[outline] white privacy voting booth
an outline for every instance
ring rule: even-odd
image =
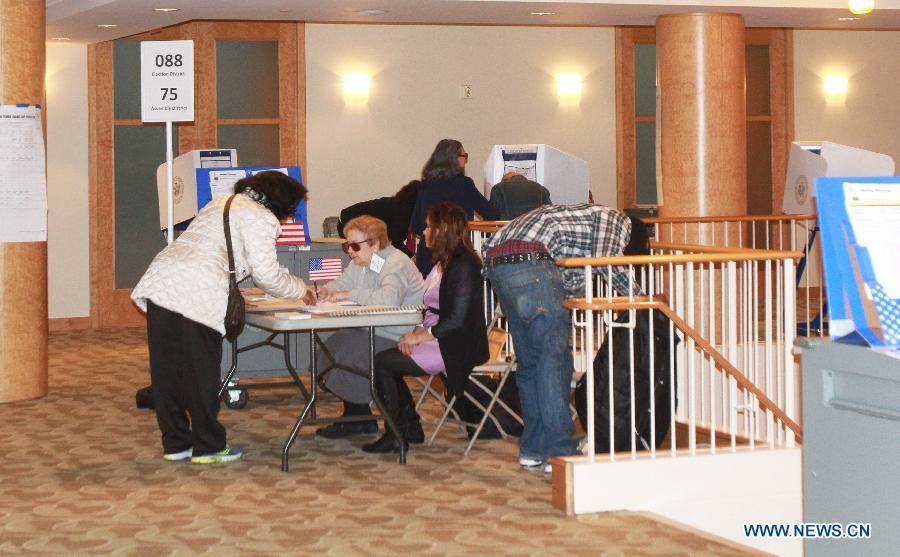
[[[187,152],[173,159],[173,201],[174,205],[173,222],[177,224],[193,218],[198,212],[198,195],[196,177],[196,168],[228,168],[237,166],[237,155],[235,149],[202,149]],[[157,184],[160,213],[160,228],[164,230],[167,226],[167,187],[166,164],[164,163],[157,168]]]
[[[793,142],[790,147],[783,202],[783,214],[808,214],[815,213],[815,177],[826,177],[893,176],[895,169],[894,161],[890,156],[861,149],[825,141],[827,142]]]
[[[489,198],[491,188],[498,183],[506,172],[515,171],[534,181],[538,182],[549,190],[553,204],[570,204],[587,202],[589,187],[589,171],[587,162],[545,144],[522,144],[518,145],[495,145],[491,150],[484,169],[484,194]]]

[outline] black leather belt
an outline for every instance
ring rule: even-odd
[[[551,260],[552,258],[549,253],[542,251],[537,252],[530,252],[501,255],[495,256],[489,259],[487,263],[489,267],[494,267],[499,265],[517,263],[540,260]]]

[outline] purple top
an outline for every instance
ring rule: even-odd
[[[412,360],[430,375],[435,375],[444,371],[445,367],[440,351],[437,339],[431,339],[415,346],[411,354]],[[436,325],[439,320],[439,315],[430,308],[439,309],[439,293],[442,273],[438,271],[438,267],[433,267],[425,280],[423,302],[428,307],[423,318],[422,326],[426,328]]]

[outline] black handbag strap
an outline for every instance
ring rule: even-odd
[[[230,206],[236,194],[232,194],[229,198],[226,203],[223,214],[223,219],[224,231],[226,242],[230,279],[231,280],[236,282],[235,268],[230,228],[230,218],[229,220]]]

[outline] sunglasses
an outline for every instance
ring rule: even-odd
[[[344,242],[341,246],[344,253],[349,253],[351,249],[352,251],[356,252],[360,251],[362,245],[368,243],[372,241],[372,239],[367,239],[360,242]]]
[[[466,160],[468,160],[469,154],[467,153],[462,153],[457,156]]]

